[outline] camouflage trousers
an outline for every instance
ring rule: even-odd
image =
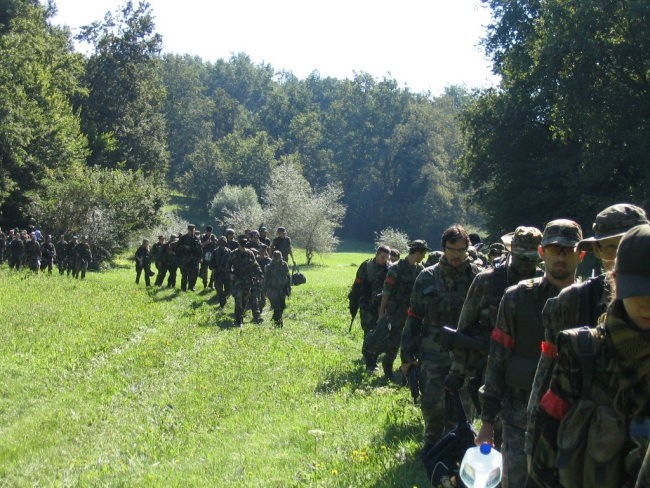
[[[391,325],[391,332],[387,340],[384,357],[382,359],[382,366],[385,372],[392,371],[394,362],[397,356],[399,349],[401,340],[401,336],[405,323],[407,315],[407,307],[403,310],[399,310],[389,316],[389,320]]]
[[[273,314],[273,321],[277,323],[282,323],[282,318],[283,312],[286,307],[286,294],[282,291],[269,291],[268,296]]]
[[[227,275],[224,273],[218,273],[214,278],[213,282],[216,292],[219,305],[222,309],[225,305],[230,294],[230,282]]]
[[[251,286],[247,286],[240,284],[234,284],[232,292],[235,303],[235,324],[242,324],[243,320],[243,317],[247,307],[250,307],[251,311],[252,311],[254,320],[260,319],[260,314],[258,306],[258,301],[259,295],[256,293],[252,293]]]
[[[184,263],[180,266],[181,272],[181,290],[184,291],[189,288],[191,290],[195,289],[196,282],[198,278],[199,268],[199,263],[192,261]]]
[[[422,359],[420,365],[421,407],[424,423],[424,440],[425,444],[433,443],[437,442],[444,433],[448,425],[446,414],[444,407],[444,381],[449,371],[450,365],[450,358],[448,353],[442,350],[437,352],[427,352],[427,357]]]
[[[365,338],[369,331],[373,330],[375,328],[378,318],[378,307],[374,306],[370,306],[366,307],[360,308],[360,320],[362,329],[364,333],[364,341],[365,343]],[[362,353],[367,367],[376,367],[377,359],[377,354],[366,351],[362,344]]]
[[[72,273],[74,278],[85,279],[86,272],[88,267],[88,263],[86,259],[78,258],[75,263],[74,269]]]
[[[504,488],[519,488],[525,486],[527,477],[527,464],[526,455],[524,450],[525,434],[525,429],[518,427],[503,420],[503,440],[501,448],[501,452],[503,457],[503,477],[501,486]]]

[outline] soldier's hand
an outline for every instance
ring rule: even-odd
[[[406,363],[402,363],[400,367],[400,369],[404,377],[408,377],[408,373],[411,367],[415,365],[415,362],[408,362]]]
[[[479,446],[484,443],[488,443],[493,446],[494,444],[494,427],[492,422],[483,421],[481,428],[475,439],[475,445]]]
[[[449,392],[454,393],[460,390],[464,384],[465,377],[461,374],[456,372],[450,372],[446,377],[444,381],[444,386]]]

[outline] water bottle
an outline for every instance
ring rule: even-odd
[[[502,455],[488,443],[484,443],[480,446],[469,448],[466,452],[462,460],[460,468],[460,477],[467,488],[494,488],[500,483],[502,476]]]

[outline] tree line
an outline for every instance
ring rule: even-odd
[[[521,224],[541,226],[553,217],[568,216],[588,227],[602,204],[628,200],[647,207],[649,106],[648,81],[650,70],[648,19],[650,4],[641,0],[591,2],[548,0],[484,0],[494,14],[483,44],[503,82],[498,88],[479,91],[451,85],[440,96],[412,92],[391,78],[377,79],[363,72],[343,81],[314,72],[305,79],[253,62],[244,52],[212,63],[190,55],[162,54],[162,37],[155,31],[154,14],[148,2],[126,2],[122,8],[81,29],[76,39],[92,46],[87,57],[75,52],[70,29],[51,24],[55,6],[32,0],[7,0],[0,5],[0,218],[3,225],[56,220],[56,232],[119,226],[120,239],[136,230],[159,224],[171,190],[193,197],[207,218],[215,218],[213,200],[226,189],[250,187],[267,209],[268,185],[279,168],[293,168],[295,180],[285,171],[286,194],[335,196],[346,212],[337,214],[343,236],[370,241],[376,231],[389,227],[435,241],[447,224],[458,220],[495,238]],[[76,219],[62,219],[66,212]]]

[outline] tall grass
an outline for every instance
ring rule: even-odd
[[[419,410],[412,404],[408,390],[364,372],[360,356],[361,332],[357,322],[350,335],[346,296],[357,266],[367,255],[339,253],[321,257],[317,266],[302,268],[309,282],[293,289],[282,330],[273,328],[269,317],[262,326],[251,324],[249,315],[241,330],[232,328],[232,299],[222,312],[215,305],[213,292],[182,293],[164,288],[135,286],[133,269],[124,267],[101,273],[90,273],[84,283],[64,277],[0,270],[0,312],[5,319],[0,327],[0,486],[234,486],[413,487],[427,484],[418,456],[421,427]]]

